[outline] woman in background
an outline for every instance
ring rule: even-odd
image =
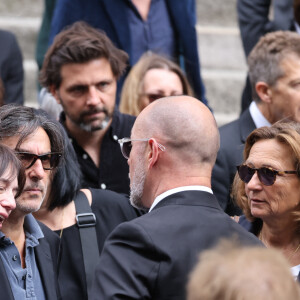
[[[120,111],[123,113],[130,114],[136,116],[148,105],[152,102],[162,97],[180,95],[186,95],[193,96],[193,93],[185,75],[178,65],[164,57],[153,53],[145,53],[133,67],[129,73],[125,81],[122,89],[120,105]]]

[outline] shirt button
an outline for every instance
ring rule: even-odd
[[[105,183],[102,183],[100,187],[102,188],[100,189],[106,189],[106,187]]]
[[[87,154],[83,154],[82,158],[83,156],[83,159],[87,159],[88,157],[88,155]]]
[[[116,142],[118,140],[118,136],[114,135],[113,134],[113,138]]]
[[[14,255],[12,258],[13,261],[17,261],[17,255]]]

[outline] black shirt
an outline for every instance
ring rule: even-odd
[[[130,115],[122,114],[116,109],[114,112],[113,119],[111,124],[103,139],[101,147],[101,158],[99,168],[95,164],[87,152],[82,147],[77,144],[75,137],[73,137],[68,133],[77,156],[78,161],[80,165],[83,180],[81,186],[83,188],[91,187],[94,188],[107,189],[121,193],[129,194],[129,168],[126,160],[122,154],[117,140],[126,137],[130,137],[132,127],[136,117]],[[63,112],[60,117],[61,124],[65,124],[65,115]]]
[[[61,233],[61,248],[58,272],[58,282],[60,289],[62,300],[83,300],[87,299],[87,291],[86,280],[80,236],[78,226],[75,224],[62,230],[55,231],[59,236]],[[106,238],[117,225],[123,222],[128,221],[140,216],[140,212],[131,206],[128,199],[125,196],[109,191],[90,189],[92,196],[92,203],[91,208],[96,217],[96,230],[99,254],[101,253]],[[94,264],[98,264],[96,260]]]

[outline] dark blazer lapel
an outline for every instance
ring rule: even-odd
[[[46,298],[47,299],[57,299],[56,288],[56,284],[54,280],[55,276],[53,268],[52,255],[51,257],[50,247],[47,241],[44,238],[39,240],[40,244],[36,247],[35,248],[35,255],[38,267],[43,285]]]
[[[244,144],[248,136],[256,127],[252,118],[250,112],[249,108],[245,110],[240,117],[239,121],[241,138],[242,143]]]
[[[10,284],[7,277],[6,273],[5,268],[1,259],[0,260],[0,289],[1,299],[10,300],[14,300],[14,299]]]
[[[118,37],[120,44],[121,48],[130,55],[131,54],[131,50],[130,33],[129,25],[126,13],[127,9],[127,5],[125,0],[102,0],[108,16],[110,17],[110,20]]]

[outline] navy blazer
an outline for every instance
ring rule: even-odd
[[[239,119],[225,125],[220,128],[220,147],[212,174],[212,189],[219,202],[219,203],[223,210],[230,215],[239,215],[241,212],[239,208],[235,205],[233,203],[230,197],[231,187],[236,171],[236,166],[243,162],[243,151],[245,142],[248,136],[256,127],[250,113],[249,108],[242,113]]]
[[[87,1],[77,0],[61,0],[57,2],[52,22],[49,42],[52,43],[55,36],[58,33],[66,26],[80,20],[84,20],[92,26],[103,30],[116,46],[131,55],[130,30],[126,14],[124,13],[127,9],[127,1],[121,0],[91,0]],[[200,73],[200,64],[198,52],[197,35],[195,27],[196,19],[195,4],[195,0],[165,0],[167,5],[175,32],[178,45],[178,52],[184,59],[184,69],[196,95],[202,102],[207,103],[204,86]]]
[[[58,262],[60,246],[60,239],[56,233],[55,233],[42,223],[38,221],[38,223],[42,230],[45,238],[39,240],[39,245],[35,247],[35,255],[37,263],[38,268],[43,286],[45,295],[47,300],[60,299],[60,295],[57,278]]]
[[[243,244],[254,245],[261,245],[260,241],[252,234],[248,232],[223,212],[213,194],[200,191],[186,191],[170,195],[157,204],[152,211],[136,219],[119,225],[106,240],[105,245],[96,269],[92,299],[112,300],[117,299],[173,299],[185,299],[185,289],[189,273],[195,265],[198,259],[199,252],[214,247],[221,238],[230,238],[234,236]]]

